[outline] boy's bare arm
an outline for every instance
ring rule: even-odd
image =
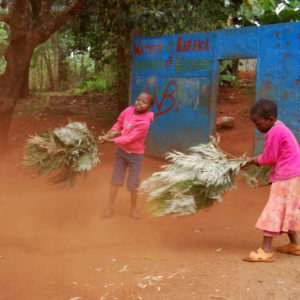
[[[113,142],[113,138],[118,137],[116,136],[120,136],[121,132],[120,131],[116,131],[110,130],[104,135],[100,136],[98,136],[98,141],[99,139],[100,143],[109,142]]]

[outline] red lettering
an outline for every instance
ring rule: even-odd
[[[176,51],[178,52],[182,51],[182,45],[181,47],[182,38],[178,37],[177,40],[177,44]]]
[[[161,53],[162,49],[162,44],[150,45],[148,45],[142,46],[140,41],[139,41],[137,46],[134,42],[134,51],[135,55],[147,54],[158,53],[156,52]]]
[[[158,116],[167,113],[168,111],[172,109],[175,104],[175,100],[173,96],[173,95],[177,90],[177,86],[176,82],[172,81],[170,81],[167,86],[165,90],[164,94],[159,104],[155,95],[155,101],[159,112],[155,115]],[[163,103],[166,97],[172,100],[172,104],[166,109],[164,111],[160,111]],[[169,87],[171,84],[175,86],[174,90],[169,94],[167,94]]]
[[[158,46],[158,53],[161,53],[162,49],[162,44],[159,44],[155,46]]]
[[[193,46],[192,51],[197,51],[197,40],[194,40],[193,42]]]
[[[145,53],[146,55],[150,46],[146,45],[147,46],[144,46]]]
[[[187,41],[184,41],[184,44],[183,51],[187,51]]]
[[[203,50],[208,51],[209,51],[209,41],[207,38],[205,44],[205,49]]]
[[[191,48],[192,42],[190,39],[187,44],[187,51],[191,51],[190,46]]]
[[[204,42],[205,41],[198,40],[198,51],[203,50],[202,46]]]
[[[141,54],[139,52],[140,42],[140,40],[137,46],[136,45],[134,42],[134,49],[135,55]]]

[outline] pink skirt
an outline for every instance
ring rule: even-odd
[[[282,232],[295,231],[300,231],[300,176],[272,183],[270,191],[269,199],[262,213],[257,222],[255,227],[266,231],[278,233]]]

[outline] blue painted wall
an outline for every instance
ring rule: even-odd
[[[147,153],[158,156],[173,149],[184,150],[193,145],[208,141],[208,136],[214,130],[219,72],[219,60],[226,59],[257,59],[256,101],[262,97],[271,99],[278,104],[279,114],[279,119],[286,123],[300,141],[300,23],[284,23],[257,27],[249,27],[240,29],[222,30],[214,32],[170,35],[155,37],[138,37],[134,39],[132,71],[132,103],[140,92],[147,90],[155,96],[156,103],[153,109],[155,116],[155,122],[151,125],[146,144]],[[255,135],[254,152],[258,153],[262,152],[264,137],[256,131]]]

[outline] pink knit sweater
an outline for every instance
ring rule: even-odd
[[[117,121],[110,130],[117,131],[121,131],[121,136],[114,139],[114,143],[127,152],[140,154],[144,154],[145,142],[146,137],[150,124],[154,120],[153,113],[148,111],[145,113],[134,115],[135,106],[130,106],[123,111],[120,115]]]
[[[286,179],[300,175],[300,148],[298,143],[295,137],[291,131],[285,126],[283,122],[277,121],[275,125],[269,130],[265,136],[265,142],[264,153],[258,156],[258,161],[259,165],[265,165],[272,164],[269,180],[271,182],[273,182]]]

